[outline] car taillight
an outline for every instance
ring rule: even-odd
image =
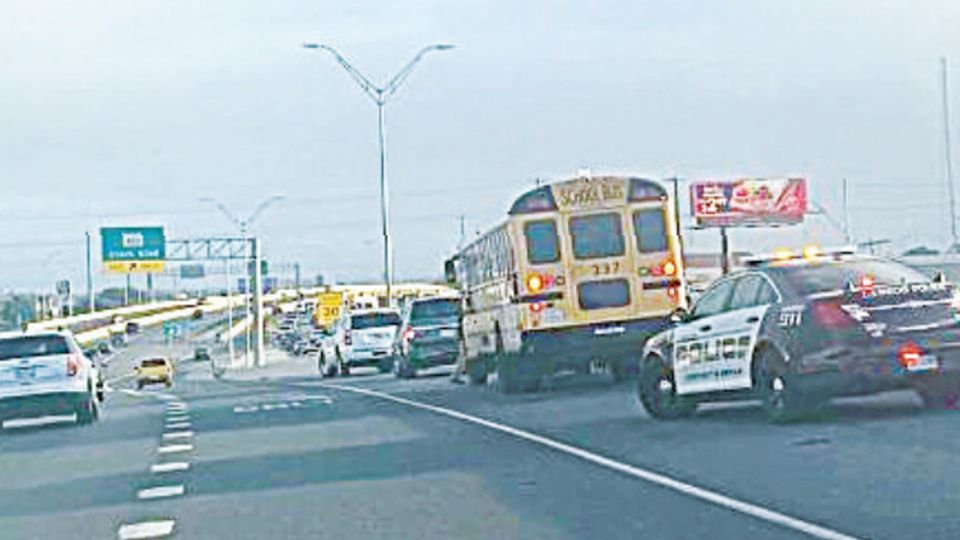
[[[834,330],[850,328],[855,325],[855,320],[847,313],[842,308],[840,302],[836,301],[821,301],[812,303],[811,308],[814,319],[822,328]]]
[[[541,312],[544,308],[544,303],[542,302],[534,302],[529,304],[529,310],[533,313],[537,314]]]
[[[77,376],[82,360],[81,354],[74,353],[67,356],[66,363],[67,376]]]
[[[411,328],[409,328],[404,332],[403,337],[405,341],[409,342],[413,340],[418,337],[418,334],[415,329]]]
[[[898,351],[897,358],[900,365],[905,368],[917,365],[922,354],[922,350],[916,343],[908,342],[900,346]]]

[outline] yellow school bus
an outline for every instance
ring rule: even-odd
[[[503,222],[460,251],[446,263],[447,280],[458,285],[463,298],[462,349],[470,382],[485,383],[489,374],[496,373],[499,388],[506,392],[536,390],[543,378],[561,370],[589,371],[593,365],[607,365],[617,379],[630,374],[646,338],[663,328],[677,307],[686,307],[686,288],[675,204],[659,182],[640,178],[606,176],[576,178],[537,187],[516,199]]]

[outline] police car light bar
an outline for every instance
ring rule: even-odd
[[[779,249],[769,254],[765,254],[748,257],[742,259],[743,264],[748,267],[752,267],[761,266],[766,264],[802,260],[825,259],[837,259],[843,256],[855,255],[856,251],[854,246],[846,246],[828,249],[821,249],[815,245],[805,246],[801,251],[795,251],[787,249]]]

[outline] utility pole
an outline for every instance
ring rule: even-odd
[[[679,199],[679,178],[675,176],[672,178],[674,215],[675,229],[680,245],[680,253],[683,254],[684,250],[680,219],[681,213]]]
[[[231,260],[228,258],[224,260],[225,264],[226,290],[227,301],[228,323],[227,338],[228,336],[228,351],[229,361],[228,366],[232,368],[235,356],[234,345],[234,337],[231,333],[234,327],[233,314],[234,310],[233,301],[233,293],[231,279]]]
[[[843,228],[846,244],[852,244],[852,239],[850,231],[848,204],[848,187],[847,178],[842,178],[842,200],[843,222]]]
[[[126,274],[126,282],[124,296],[124,306],[130,305],[131,281],[131,275],[128,271]]]
[[[461,214],[459,217],[459,233],[460,235],[457,247],[458,251],[464,247],[466,237],[465,232],[465,215]]]
[[[91,236],[88,230],[85,232],[86,250],[86,284],[88,300],[88,309],[89,313],[95,313],[95,295],[93,283],[91,252]]]
[[[301,271],[300,262],[294,263],[295,277],[295,287],[298,293],[300,292],[301,284]]]
[[[256,341],[255,356],[254,358],[256,366],[261,367],[265,364],[264,351],[264,314],[262,273],[261,264],[261,246],[258,238],[252,238],[253,245],[254,265],[254,276],[256,283],[254,293],[256,311],[254,320],[256,325],[255,336]]]
[[[943,111],[945,154],[945,170],[949,196],[951,233],[952,242],[951,251],[957,249],[957,245],[960,241],[958,237],[955,194],[955,187],[953,177],[952,150],[951,146],[949,104],[948,81],[948,72],[947,59],[941,56],[942,107]]]

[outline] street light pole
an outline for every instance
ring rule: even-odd
[[[377,105],[378,127],[380,198],[383,245],[383,278],[385,286],[387,304],[391,304],[392,292],[392,251],[389,228],[388,190],[385,169],[386,161],[385,144],[384,107],[413,69],[428,52],[451,50],[454,45],[444,44],[436,44],[425,46],[383,86],[374,85],[367,77],[352,65],[330,45],[311,43],[304,43],[303,47],[309,49],[321,49],[329,52],[365,93]]]
[[[251,257],[255,265],[254,275],[257,283],[255,293],[257,300],[257,310],[253,321],[257,327],[257,346],[255,350],[254,361],[255,365],[262,365],[263,353],[263,319],[262,288],[260,272],[260,244],[257,238],[249,239],[248,232],[249,228],[270,205],[286,198],[280,195],[274,195],[262,201],[244,221],[228,209],[226,205],[217,199],[210,197],[198,199],[198,201],[213,203],[234,225],[238,227],[245,245],[251,245]],[[248,368],[250,364],[251,338],[251,294],[253,284],[250,278],[249,268],[246,268],[246,290],[244,295],[246,310],[246,317],[247,323],[245,335],[245,354],[244,363]],[[244,262],[248,265],[249,261],[245,258]]]

